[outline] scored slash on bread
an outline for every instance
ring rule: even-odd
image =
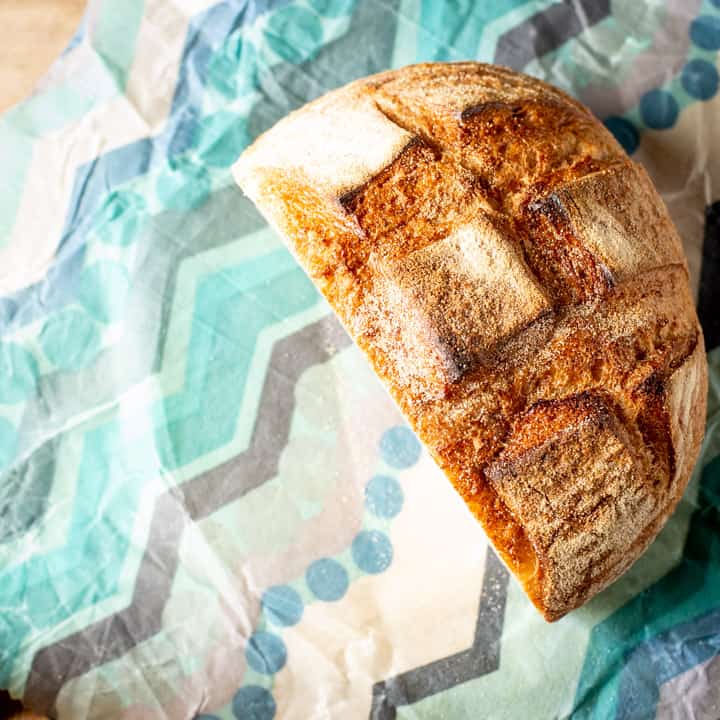
[[[690,292],[682,245],[665,207],[644,170],[629,160],[610,133],[581,104],[550,85],[506,69],[475,63],[417,65],[372,76],[325,95],[288,116],[247,149],[233,169],[237,181],[287,243],[369,359],[409,422],[484,528],[494,546],[546,619],[555,620],[582,604],[625,571],[654,538],[681,497],[696,459],[704,428],[707,375],[703,341]]]

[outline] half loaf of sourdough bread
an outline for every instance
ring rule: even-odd
[[[688,273],[680,239],[651,181],[584,106],[550,85],[500,67],[469,63],[414,65],[362,79],[322,97],[286,117],[249,147],[233,169],[238,183],[285,240],[382,379],[409,422],[485,530],[496,549],[542,614],[551,621],[578,607],[625,571],[656,535],[682,495],[696,459],[704,428],[707,381],[703,340],[688,285]]]

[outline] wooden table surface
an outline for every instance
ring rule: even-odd
[[[50,65],[64,49],[76,29],[87,0],[0,0],[0,26],[3,38],[0,48],[0,112],[10,108],[29,94]],[[11,702],[8,696],[0,692],[0,719],[9,718],[16,720],[37,720],[38,716],[22,712],[18,704]]]
[[[38,80],[65,47],[76,30],[87,0],[0,0],[0,25],[3,37],[0,47],[0,113],[12,106],[29,94]]]

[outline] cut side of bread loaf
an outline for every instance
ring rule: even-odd
[[[612,136],[583,106],[554,87],[503,68],[473,63],[417,65],[363,79],[322,97],[285,118],[248,148],[233,169],[238,183],[285,240],[369,360],[416,432],[482,525],[499,554],[548,621],[557,619],[585,602],[624,572],[655,537],[682,495],[696,459],[704,429],[707,376],[703,340],[688,285],[687,267],[678,233],[644,169],[629,160]]]

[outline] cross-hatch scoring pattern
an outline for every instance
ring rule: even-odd
[[[356,297],[356,313],[343,312],[338,282],[324,289],[390,387],[407,416],[514,570],[526,581],[526,589],[551,618],[561,616],[625,568],[629,548],[644,546],[657,530],[657,519],[677,499],[678,487],[673,482],[670,397],[674,373],[696,349],[698,334],[680,242],[645,172],[627,160],[607,131],[572,100],[533,83],[520,88],[517,80],[500,72],[482,77],[484,98],[478,103],[478,76],[461,72],[457,78],[386,79],[368,88],[378,112],[413,138],[393,161],[364,184],[338,198],[341,206],[357,230],[335,232],[299,251],[301,258],[313,253],[313,274],[339,260]],[[538,433],[523,450],[523,462],[537,467],[536,482],[526,493],[510,477],[504,449],[523,433],[531,410]],[[587,426],[605,437],[612,457],[596,452],[582,474],[572,458],[588,454]],[[571,497],[589,491],[601,496],[592,508],[576,509],[558,492],[569,483]],[[599,490],[603,462],[616,462],[621,471],[616,481]],[[540,451],[557,453],[556,468],[541,471]],[[447,85],[451,83],[464,107],[447,107]],[[554,518],[551,538],[532,518]],[[558,412],[568,421],[551,429]],[[662,481],[652,475],[652,467],[664,469]]]

